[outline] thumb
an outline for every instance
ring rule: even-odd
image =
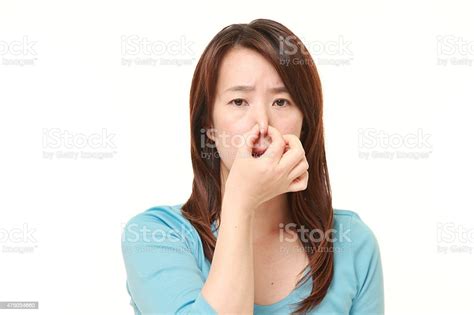
[[[257,122],[248,132],[246,132],[243,136],[243,140],[244,142],[239,151],[241,157],[251,157],[252,155],[253,146],[258,138],[259,134],[259,126]]]

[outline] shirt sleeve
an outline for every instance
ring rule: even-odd
[[[380,252],[377,240],[370,228],[355,214],[351,220],[351,236],[353,260],[357,288],[357,292],[353,300],[350,315],[384,315],[384,292],[383,273]]]
[[[167,314],[218,314],[200,293],[205,281],[197,263],[189,239],[183,236],[182,229],[178,230],[156,216],[139,215],[128,221],[122,233],[122,253],[127,275],[127,289],[137,309],[142,315]]]

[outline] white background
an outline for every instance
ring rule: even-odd
[[[472,117],[474,72],[474,6],[472,1],[175,1],[0,1],[0,301],[39,301],[39,310],[1,312],[16,314],[133,314],[125,287],[126,278],[120,248],[121,227],[130,217],[155,205],[183,203],[190,195],[192,176],[189,133],[189,89],[194,68],[205,46],[218,31],[231,23],[247,23],[256,18],[271,18],[284,24],[303,40],[315,58],[322,81],[324,96],[327,154],[335,208],[355,210],[375,233],[381,249],[385,284],[386,314],[473,314],[474,248]],[[130,45],[130,38],[153,44],[156,50],[147,56],[147,48]],[[91,154],[105,153],[105,158],[63,155],[67,152]],[[174,64],[139,64],[151,60],[171,60]],[[404,157],[379,155],[384,152],[397,152]]]

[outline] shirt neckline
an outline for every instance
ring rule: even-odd
[[[275,310],[281,307],[282,306],[289,304],[289,301],[299,292],[307,289],[307,285],[310,283],[310,279],[308,279],[298,288],[295,287],[289,294],[280,300],[274,303],[265,305],[258,304],[254,303],[254,309],[257,310],[262,310],[268,311]],[[304,276],[305,275],[310,272],[311,269],[309,265],[305,268],[304,272]],[[291,304],[295,304],[299,302],[300,301],[296,301],[291,303]]]

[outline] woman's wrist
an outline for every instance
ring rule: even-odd
[[[247,220],[253,220],[254,214],[256,207],[253,203],[249,201],[244,198],[232,194],[228,191],[224,196],[222,201],[221,218],[232,216],[232,220],[240,220],[238,219]]]

